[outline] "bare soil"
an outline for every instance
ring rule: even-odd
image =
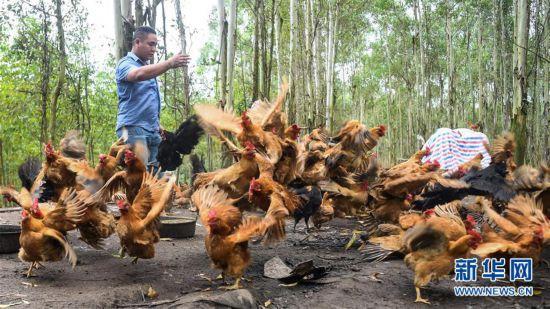
[[[149,260],[139,260],[136,265],[131,264],[131,258],[120,259],[113,256],[119,249],[117,235],[107,239],[104,251],[93,250],[77,239],[75,233],[70,233],[69,238],[77,253],[79,262],[74,271],[66,261],[45,264],[45,268],[36,269],[32,277],[26,278],[25,273],[29,265],[20,261],[15,253],[0,255],[0,305],[27,302],[13,307],[46,308],[72,308],[153,307],[162,308],[171,307],[194,308],[224,307],[218,303],[205,300],[227,292],[218,289],[222,282],[211,283],[200,275],[215,278],[219,273],[211,268],[204,246],[204,229],[198,224],[196,236],[188,239],[162,240],[156,247],[156,258]],[[253,296],[253,307],[286,308],[421,308],[428,305],[414,303],[415,295],[412,271],[405,266],[402,259],[376,263],[363,262],[361,253],[354,249],[347,251],[343,249],[357,223],[353,220],[336,219],[324,226],[321,230],[311,231],[309,237],[305,234],[303,222],[298,225],[296,232],[292,231],[292,221],[287,224],[287,239],[278,245],[267,247],[257,244],[251,244],[252,262],[245,275],[251,281],[242,283]],[[532,297],[454,297],[453,286],[459,285],[448,278],[431,284],[423,292],[423,296],[429,298],[433,306],[442,306],[446,308],[466,308],[470,307],[493,308],[541,308],[550,306],[550,270],[544,263],[534,270],[534,281],[528,284],[535,287],[536,295]],[[332,266],[328,275],[317,283],[301,284],[291,287],[280,286],[278,280],[263,277],[264,263],[276,255],[291,266],[310,259],[317,265]],[[18,223],[19,212],[0,213],[0,223]],[[157,298],[151,300],[144,295],[150,286],[159,294]],[[474,285],[493,285],[487,281],[478,281]],[[544,257],[550,261],[550,255],[547,251]],[[510,285],[510,283],[496,283],[500,285]]]

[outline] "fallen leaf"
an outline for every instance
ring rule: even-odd
[[[21,284],[28,286],[34,287],[38,286],[36,284],[28,282],[21,282]]]
[[[31,303],[25,300],[23,300],[19,302],[15,302],[7,304],[0,304],[0,309],[7,308],[14,306],[23,304],[27,305]]]
[[[538,289],[534,289],[533,291],[533,295],[537,296],[542,294],[542,290]]]
[[[171,238],[160,238],[161,241],[169,241],[167,242],[174,240]]]
[[[158,297],[159,294],[151,287],[153,286],[149,286],[149,288],[146,295],[148,298],[153,299],[157,297]]]
[[[264,307],[267,307],[271,305],[272,303],[272,301],[271,300],[267,300],[264,304]]]
[[[382,274],[384,273],[382,273],[376,272],[372,274],[369,276],[369,280],[370,279],[377,282],[381,282],[383,281],[379,279],[378,276]]]

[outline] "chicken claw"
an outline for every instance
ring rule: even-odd
[[[219,289],[230,290],[236,290],[242,288],[242,285],[241,287],[240,282],[241,278],[237,278],[234,284],[229,286],[223,286],[219,287]]]
[[[428,300],[421,297],[420,288],[418,287],[416,287],[416,298],[415,303],[419,302],[424,303],[428,305],[432,305],[431,304]]]
[[[138,258],[139,257],[135,257],[132,261],[131,263],[133,264],[137,264]]]

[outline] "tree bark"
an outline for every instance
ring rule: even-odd
[[[61,0],[56,0],[56,13],[58,37],[59,51],[59,58],[58,78],[57,82],[56,87],[52,96],[51,105],[50,139],[53,143],[56,139],[56,126],[57,107],[58,103],[65,80],[66,61],[65,40],[63,25],[63,18],[61,10]]]
[[[227,103],[228,109],[233,110],[234,108],[234,62],[235,58],[236,36],[237,10],[237,0],[231,0],[229,15],[228,36],[228,40],[227,65],[228,97]]]
[[[43,1],[41,3],[43,11],[43,18],[42,22],[43,30],[43,39],[41,42],[41,109],[41,121],[40,142],[40,146],[47,141],[48,123],[47,112],[49,92],[50,70],[51,72],[49,50],[48,45],[49,39],[48,35],[49,31],[49,26],[48,15],[45,9]]]
[[[253,56],[252,79],[252,84],[253,88],[252,95],[252,101],[258,100],[259,96],[259,71],[260,63],[259,65],[260,57],[260,33],[261,27],[260,14],[261,16],[260,10],[261,0],[255,0],[254,11],[255,22],[254,29],[254,39]]]
[[[218,0],[218,7],[220,36],[219,71],[219,86],[220,108],[225,109],[226,103],[226,95],[227,63],[227,36],[228,26],[226,18],[225,7],[224,0]]]
[[[520,164],[524,164],[527,144],[527,137],[526,122],[528,106],[527,95],[527,79],[526,72],[529,25],[529,0],[517,0],[517,4],[516,19],[517,19],[516,40],[514,49],[515,51],[514,76],[515,83],[513,104],[512,109],[512,129],[516,138],[516,161]]]
[[[181,11],[180,0],[174,0],[175,9],[176,13],[176,21],[179,34],[180,46],[182,54],[187,54],[187,45],[185,33],[185,28],[183,22]],[[189,81],[188,66],[186,65],[182,67],[183,77],[183,82],[184,104],[184,110],[185,118],[189,117],[190,113],[190,100]]]

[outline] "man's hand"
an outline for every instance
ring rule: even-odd
[[[189,55],[177,54],[167,60],[169,63],[171,68],[175,68],[184,66],[188,64],[190,60],[190,56]]]

